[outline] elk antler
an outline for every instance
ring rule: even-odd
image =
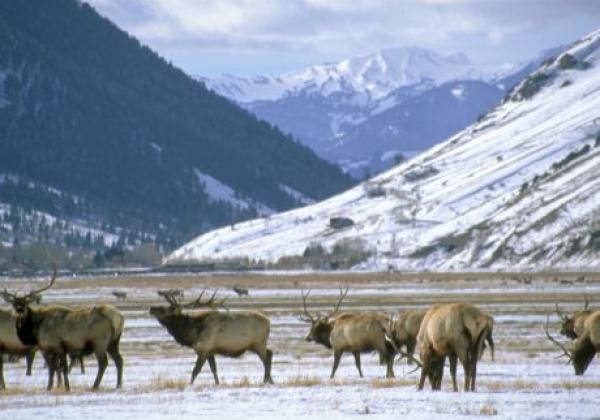
[[[173,307],[180,307],[180,304],[181,306],[179,299],[175,296],[181,296],[180,292],[173,289],[170,289],[166,290],[160,290],[157,292],[159,296],[161,296]]]
[[[346,296],[348,292],[349,289],[347,287],[344,291],[340,285],[340,296],[337,303],[334,306],[333,312],[332,312],[327,316],[329,317],[335,314],[339,311],[339,308],[343,300]]]
[[[37,295],[48,289],[54,285],[57,275],[57,268],[55,264],[53,264],[53,274],[50,282],[46,285],[38,289],[31,291],[27,294],[20,299],[24,299],[29,302]],[[4,300],[8,303],[13,304],[18,297],[17,294],[10,293],[5,289],[0,293]]]
[[[568,319],[568,316],[564,315],[559,308],[558,303],[558,301],[556,301],[555,304],[556,311],[561,320],[564,321]]]
[[[301,290],[302,299],[303,303],[303,308],[305,316],[305,317],[300,316],[301,320],[313,323],[315,323],[317,319],[314,318],[309,312],[307,308],[306,300],[310,293],[310,289],[305,295],[304,290]]]
[[[548,314],[547,317],[544,329],[545,329],[545,333],[547,337],[550,341],[556,345],[563,351],[565,356],[569,357],[569,363],[572,359],[572,355],[571,352],[567,349],[559,342],[553,337],[550,334],[548,330],[549,316]]]
[[[584,294],[584,305],[583,310],[587,310],[591,301],[591,300],[587,294]]]
[[[49,283],[46,285],[38,289],[34,290],[30,292],[24,297],[28,299],[31,298],[35,295],[37,295],[52,287],[54,285],[57,275],[57,268],[55,264],[53,264],[53,274],[51,279]]]
[[[193,301],[180,306],[183,308],[190,308],[209,307],[211,308],[224,307],[224,304],[227,299],[227,296],[218,302],[216,300],[216,296],[218,292],[218,289],[214,291],[210,298],[206,301],[202,302],[202,298],[206,290],[207,289],[203,289],[199,296]]]

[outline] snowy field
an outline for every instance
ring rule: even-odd
[[[25,376],[24,361],[5,364],[6,391],[0,393],[0,418],[13,420],[38,418],[51,419],[81,418],[114,419],[220,418],[227,419],[303,418],[334,419],[353,418],[367,415],[371,418],[433,418],[470,418],[482,416],[501,418],[560,418],[567,419],[600,417],[600,360],[594,360],[583,377],[576,377],[564,360],[555,358],[559,353],[544,336],[543,327],[546,312],[553,314],[551,331],[558,337],[554,302],[558,295],[563,311],[570,312],[582,306],[584,293],[592,298],[592,307],[600,305],[600,277],[589,273],[582,279],[580,275],[538,275],[528,284],[513,276],[474,274],[462,277],[454,272],[446,282],[440,275],[394,275],[374,274],[334,276],[220,276],[142,277],[58,280],[57,285],[44,296],[47,303],[76,303],[112,302],[122,310],[126,318],[121,347],[125,362],[123,390],[114,390],[116,379],[114,365],[110,362],[99,392],[90,392],[96,369],[95,359],[87,358],[87,374],[81,374],[77,367],[71,375],[72,390],[69,394],[60,389],[49,393],[45,391],[46,373],[40,356],[36,358],[33,377]],[[355,310],[381,310],[390,313],[446,301],[471,301],[495,317],[496,360],[492,362],[487,352],[478,368],[478,391],[472,394],[452,392],[447,367],[442,392],[416,391],[417,372],[409,373],[413,368],[400,361],[395,364],[396,380],[384,380],[385,367],[379,366],[376,354],[362,356],[364,379],[359,378],[351,355],[344,356],[335,380],[328,380],[333,358],[326,348],[303,341],[309,326],[296,318],[301,309],[300,288],[313,289],[309,301],[314,310],[325,310],[332,306],[342,280],[351,286],[344,308]],[[228,306],[233,310],[244,308],[262,309],[272,320],[270,347],[274,350],[273,376],[276,385],[262,386],[262,365],[256,356],[250,354],[237,359],[216,358],[222,385],[215,386],[207,365],[192,386],[187,385],[196,356],[193,352],[176,344],[148,313],[149,307],[160,303],[156,295],[157,288],[182,287],[189,299],[205,286],[221,288],[220,295],[229,297]],[[27,290],[34,283],[0,278],[0,288]],[[250,288],[250,298],[238,298],[228,287],[239,285]],[[118,302],[109,294],[114,290],[125,291],[128,295],[126,302]],[[459,367],[458,382],[462,386],[462,371]]]

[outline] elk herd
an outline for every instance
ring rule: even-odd
[[[334,378],[344,352],[353,354],[359,377],[363,377],[360,354],[376,351],[381,365],[386,365],[386,378],[394,378],[394,360],[398,357],[420,369],[419,390],[423,389],[427,380],[433,390],[440,390],[446,361],[448,358],[453,390],[458,391],[456,376],[458,361],[462,366],[465,391],[476,391],[477,364],[488,346],[494,361],[493,318],[473,305],[466,303],[436,304],[427,309],[407,311],[394,318],[383,312],[356,312],[339,310],[349,291],[340,289],[339,299],[327,313],[310,313],[308,301],[311,292],[301,291],[302,309],[300,319],[310,324],[306,340],[323,346],[333,351],[333,364],[329,378]],[[123,385],[123,359],[120,353],[119,345],[124,326],[124,316],[112,305],[100,305],[76,308],[64,306],[40,304],[41,293],[53,286],[56,280],[55,271],[48,285],[20,296],[5,290],[0,293],[4,300],[12,306],[12,310],[0,310],[0,390],[5,388],[3,369],[4,355],[27,357],[27,375],[32,375],[32,364],[37,350],[42,354],[48,370],[47,390],[52,389],[55,377],[69,391],[69,372],[75,363],[79,362],[83,371],[83,356],[96,356],[98,368],[92,389],[99,389],[110,356],[117,370],[117,389]],[[217,300],[216,293],[205,297],[205,291],[188,303],[184,303],[182,290],[172,289],[157,292],[169,305],[150,307],[149,312],[168,332],[178,344],[192,349],[198,355],[189,382],[193,383],[205,363],[209,364],[215,383],[219,384],[215,355],[237,358],[247,352],[254,353],[264,365],[263,383],[273,383],[271,375],[273,352],[268,346],[271,320],[259,311],[229,311],[225,306],[225,299]],[[547,319],[544,328],[546,337],[559,348],[573,366],[576,375],[582,375],[600,349],[600,311],[589,310],[589,302],[586,297],[584,308],[570,316],[563,314],[557,303],[556,311],[561,320],[561,334],[574,341],[570,350],[549,333]]]

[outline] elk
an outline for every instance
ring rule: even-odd
[[[33,346],[28,346],[23,344],[17,335],[16,322],[16,316],[10,311],[0,310],[0,389],[5,389],[5,384],[3,372],[3,358],[4,354],[18,356],[24,355],[26,358],[27,366],[26,375],[30,376],[32,372],[32,366],[35,355],[36,348]]]
[[[548,339],[562,350],[565,356],[569,359],[569,363],[573,365],[576,375],[580,376],[584,374],[594,357],[600,350],[600,311],[594,311],[582,321],[578,336],[573,344],[572,350],[569,350],[563,345],[551,336],[548,330],[549,314],[547,317],[545,327],[545,332]]]
[[[4,290],[2,294],[3,298],[12,305],[17,314],[16,327],[18,337],[25,345],[36,346],[40,349],[48,365],[48,390],[52,390],[54,374],[62,370],[65,389],[69,390],[67,355],[72,356],[82,356],[94,353],[98,361],[98,371],[92,389],[98,389],[104,373],[108,364],[107,352],[115,363],[117,370],[117,387],[121,387],[123,361],[119,351],[119,343],[123,328],[124,321],[123,317],[116,308],[109,305],[102,305],[77,309],[60,306],[30,306],[35,297],[54,285],[56,278],[56,268],[52,277],[48,284],[23,296],[18,296]]]
[[[590,301],[587,296],[584,296],[584,305],[582,309],[576,312],[570,317],[563,314],[558,305],[558,302],[555,303],[556,311],[561,321],[561,328],[560,333],[565,336],[573,340],[577,339],[583,331],[585,320],[595,311],[588,309]]]
[[[400,350],[404,345],[406,348],[407,360],[409,364],[413,362],[414,358],[413,356],[417,341],[417,336],[423,319],[427,310],[413,310],[402,313],[398,319],[391,321],[390,326],[390,335],[396,347]]]
[[[194,383],[205,362],[208,361],[215,383],[219,385],[215,355],[219,355],[236,358],[248,351],[255,353],[260,359],[264,366],[264,383],[273,383],[271,376],[271,369],[273,353],[267,346],[270,330],[270,321],[266,316],[256,311],[224,312],[219,311],[218,307],[224,307],[225,299],[216,302],[216,290],[208,300],[202,301],[205,290],[194,300],[186,304],[182,304],[181,299],[169,291],[161,291],[157,293],[168,302],[169,306],[155,306],[150,308],[150,312],[178,343],[183,346],[192,348],[197,353],[197,359],[192,372],[190,384]],[[193,313],[183,313],[182,309],[194,309],[197,308],[210,308],[206,311]]]
[[[126,292],[115,290],[113,292],[112,290],[112,294],[117,300],[121,300],[123,301],[127,299],[127,295]]]
[[[310,292],[301,291],[303,303],[304,315],[300,319],[311,324],[310,330],[306,338],[309,342],[313,341],[333,350],[334,354],[334,364],[329,378],[333,379],[340,362],[342,354],[350,351],[354,356],[356,366],[361,378],[363,377],[360,357],[362,353],[376,351],[379,355],[380,363],[387,365],[386,378],[394,377],[393,366],[394,357],[397,350],[387,332],[387,327],[390,321],[387,316],[379,313],[365,313],[361,314],[345,313],[337,316],[339,308],[349,289],[343,291],[340,287],[340,296],[332,311],[324,316],[320,315],[314,316],[307,310],[306,300]]]
[[[245,296],[248,297],[249,295],[249,289],[236,286],[231,288],[231,290],[235,292],[238,296],[239,297]]]
[[[482,354],[484,342],[487,337],[491,338],[492,318],[472,305],[464,303],[452,303],[436,305],[429,309],[422,321],[417,340],[420,350],[420,356],[422,367],[418,389],[423,390],[425,378],[429,378],[433,390],[440,390],[445,358],[449,357],[454,392],[458,391],[456,380],[456,372],[457,360],[460,360],[464,370],[464,391],[475,391],[477,362]],[[492,355],[494,351],[493,341],[490,341]]]

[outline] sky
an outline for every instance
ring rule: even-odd
[[[335,62],[349,57],[376,52],[381,49],[403,46],[415,46],[429,48],[442,53],[463,52],[474,62],[494,66],[524,62],[546,49],[567,44],[600,27],[600,0],[87,0],[94,8],[168,60],[190,74],[211,76],[223,73],[241,75],[268,74],[275,75],[327,62]]]

